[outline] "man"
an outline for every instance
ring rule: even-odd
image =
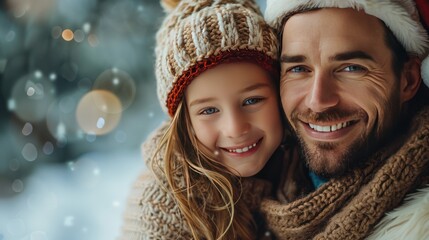
[[[421,82],[421,68],[425,82],[429,86],[429,65],[427,60],[422,64],[429,51],[429,38],[425,27],[429,22],[429,3],[425,0],[417,0],[418,8],[412,0],[267,0],[266,21],[280,33],[281,49],[281,97],[284,111],[301,149],[301,157],[288,161],[278,201],[266,200],[262,203],[262,210],[272,231],[279,239],[361,239],[369,237],[376,239],[429,239],[429,229],[425,225],[429,219],[429,96],[427,86]]]

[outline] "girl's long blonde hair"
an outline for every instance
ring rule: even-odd
[[[167,180],[167,191],[171,192],[190,229],[194,239],[255,239],[256,226],[250,210],[240,198],[241,192],[240,178],[235,176],[216,160],[215,156],[197,140],[193,132],[185,101],[183,99],[178,107],[169,127],[161,139],[151,162],[152,170],[162,175],[157,177]],[[162,165],[155,161],[156,157],[161,157],[164,150]]]

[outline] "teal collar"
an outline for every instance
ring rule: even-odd
[[[309,174],[310,177],[313,184],[316,189],[318,188],[329,180],[329,179],[324,178],[319,176],[314,173],[315,172],[310,171]]]

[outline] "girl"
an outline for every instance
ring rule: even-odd
[[[276,72],[277,43],[275,34],[264,22],[256,4],[249,0],[185,0],[179,1],[162,1],[163,6],[170,11],[157,34],[156,61],[156,71],[158,94],[162,107],[172,118],[143,144],[144,155],[149,158],[146,162],[151,170],[151,174],[143,174],[137,181],[128,206],[122,239],[253,239],[258,237],[254,212],[258,209],[259,200],[270,191],[265,182],[254,179],[242,180],[259,172],[278,148],[284,135],[280,111]]]

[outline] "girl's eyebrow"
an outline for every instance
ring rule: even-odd
[[[215,100],[215,98],[214,97],[210,97],[208,98],[202,98],[194,100],[191,102],[190,102],[189,106],[192,107],[194,105],[196,105],[211,101]]]
[[[269,88],[271,86],[267,83],[257,83],[252,85],[251,85],[247,87],[240,91],[240,93],[242,93],[252,91],[256,89],[265,88],[265,87]],[[212,101],[216,99],[215,97],[209,97],[207,98],[202,98],[196,99],[190,102],[189,107],[200,104]]]
[[[267,87],[269,88],[271,86],[267,83],[258,83],[251,85],[245,88],[241,91],[240,92],[242,93],[251,91],[257,89]]]

